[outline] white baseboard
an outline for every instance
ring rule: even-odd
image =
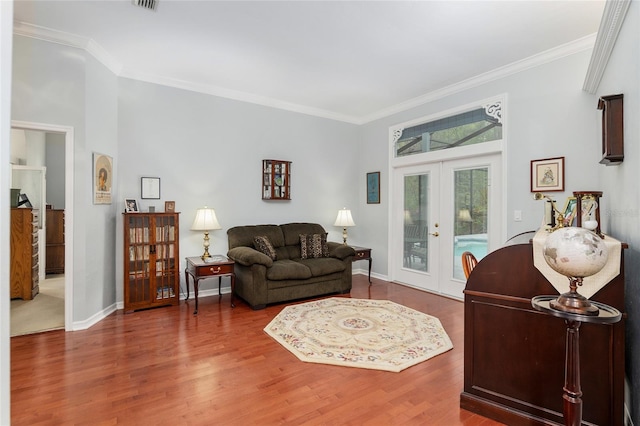
[[[110,306],[97,313],[88,319],[83,321],[73,322],[70,329],[66,329],[66,331],[74,331],[85,330],[96,324],[114,312],[118,309],[123,309],[123,302],[118,302],[120,303],[110,305]],[[117,306],[120,305],[120,307]]]

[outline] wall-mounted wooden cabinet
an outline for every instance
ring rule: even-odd
[[[262,199],[267,200],[290,200],[291,198],[290,190],[291,162],[289,161],[271,160],[263,160],[262,169],[263,173],[262,180]]]
[[[153,307],[179,304],[179,213],[124,213],[124,308],[126,312]]]
[[[602,111],[602,156],[601,164],[610,165],[616,165],[624,161],[624,137],[623,114],[623,94],[618,94],[601,97],[598,102],[598,109]]]
[[[10,272],[10,298],[21,298],[25,300],[30,300],[38,294],[39,290],[39,267],[38,244],[38,229],[39,211],[29,208],[11,208],[11,217],[10,254],[11,259]]]

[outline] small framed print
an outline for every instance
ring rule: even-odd
[[[113,160],[110,156],[93,152],[93,204],[111,204],[112,188],[112,180]]]
[[[367,174],[367,204],[380,204],[380,172],[372,172]]]
[[[135,199],[125,199],[125,212],[139,212],[137,200]]]
[[[564,157],[558,157],[549,159],[533,160],[531,162],[531,192],[560,192],[564,191]]]
[[[141,177],[141,199],[160,199],[160,177]]]
[[[165,212],[170,213],[176,212],[175,211],[175,201],[165,201]]]

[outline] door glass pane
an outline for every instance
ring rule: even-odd
[[[486,256],[488,249],[487,231],[488,217],[488,167],[454,171],[454,198],[455,202],[454,215],[454,254],[454,269],[453,273],[454,278],[465,280],[461,262],[462,252],[469,251],[479,260]]]
[[[428,213],[429,197],[429,174],[423,174],[421,175],[405,176],[404,181],[404,243],[403,264],[405,268],[409,268],[414,270],[427,272],[429,270],[428,259],[428,249],[427,228],[429,217]]]
[[[473,110],[426,122],[406,128],[396,130],[395,155],[399,157],[454,148],[488,142],[502,139],[501,102],[496,102],[484,106],[480,106]]]

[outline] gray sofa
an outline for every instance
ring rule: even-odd
[[[227,231],[229,248],[228,257],[235,261],[235,294],[244,300],[254,309],[261,309],[270,304],[335,293],[349,293],[352,286],[352,263],[355,252],[353,248],[340,243],[326,242],[326,232],[321,225],[310,223],[290,223],[281,225],[254,225],[233,227]],[[266,237],[273,250],[267,250],[260,244],[261,238],[256,244],[256,237]],[[321,252],[310,248],[319,249],[318,244],[322,245]],[[324,236],[320,244],[319,239]]]

